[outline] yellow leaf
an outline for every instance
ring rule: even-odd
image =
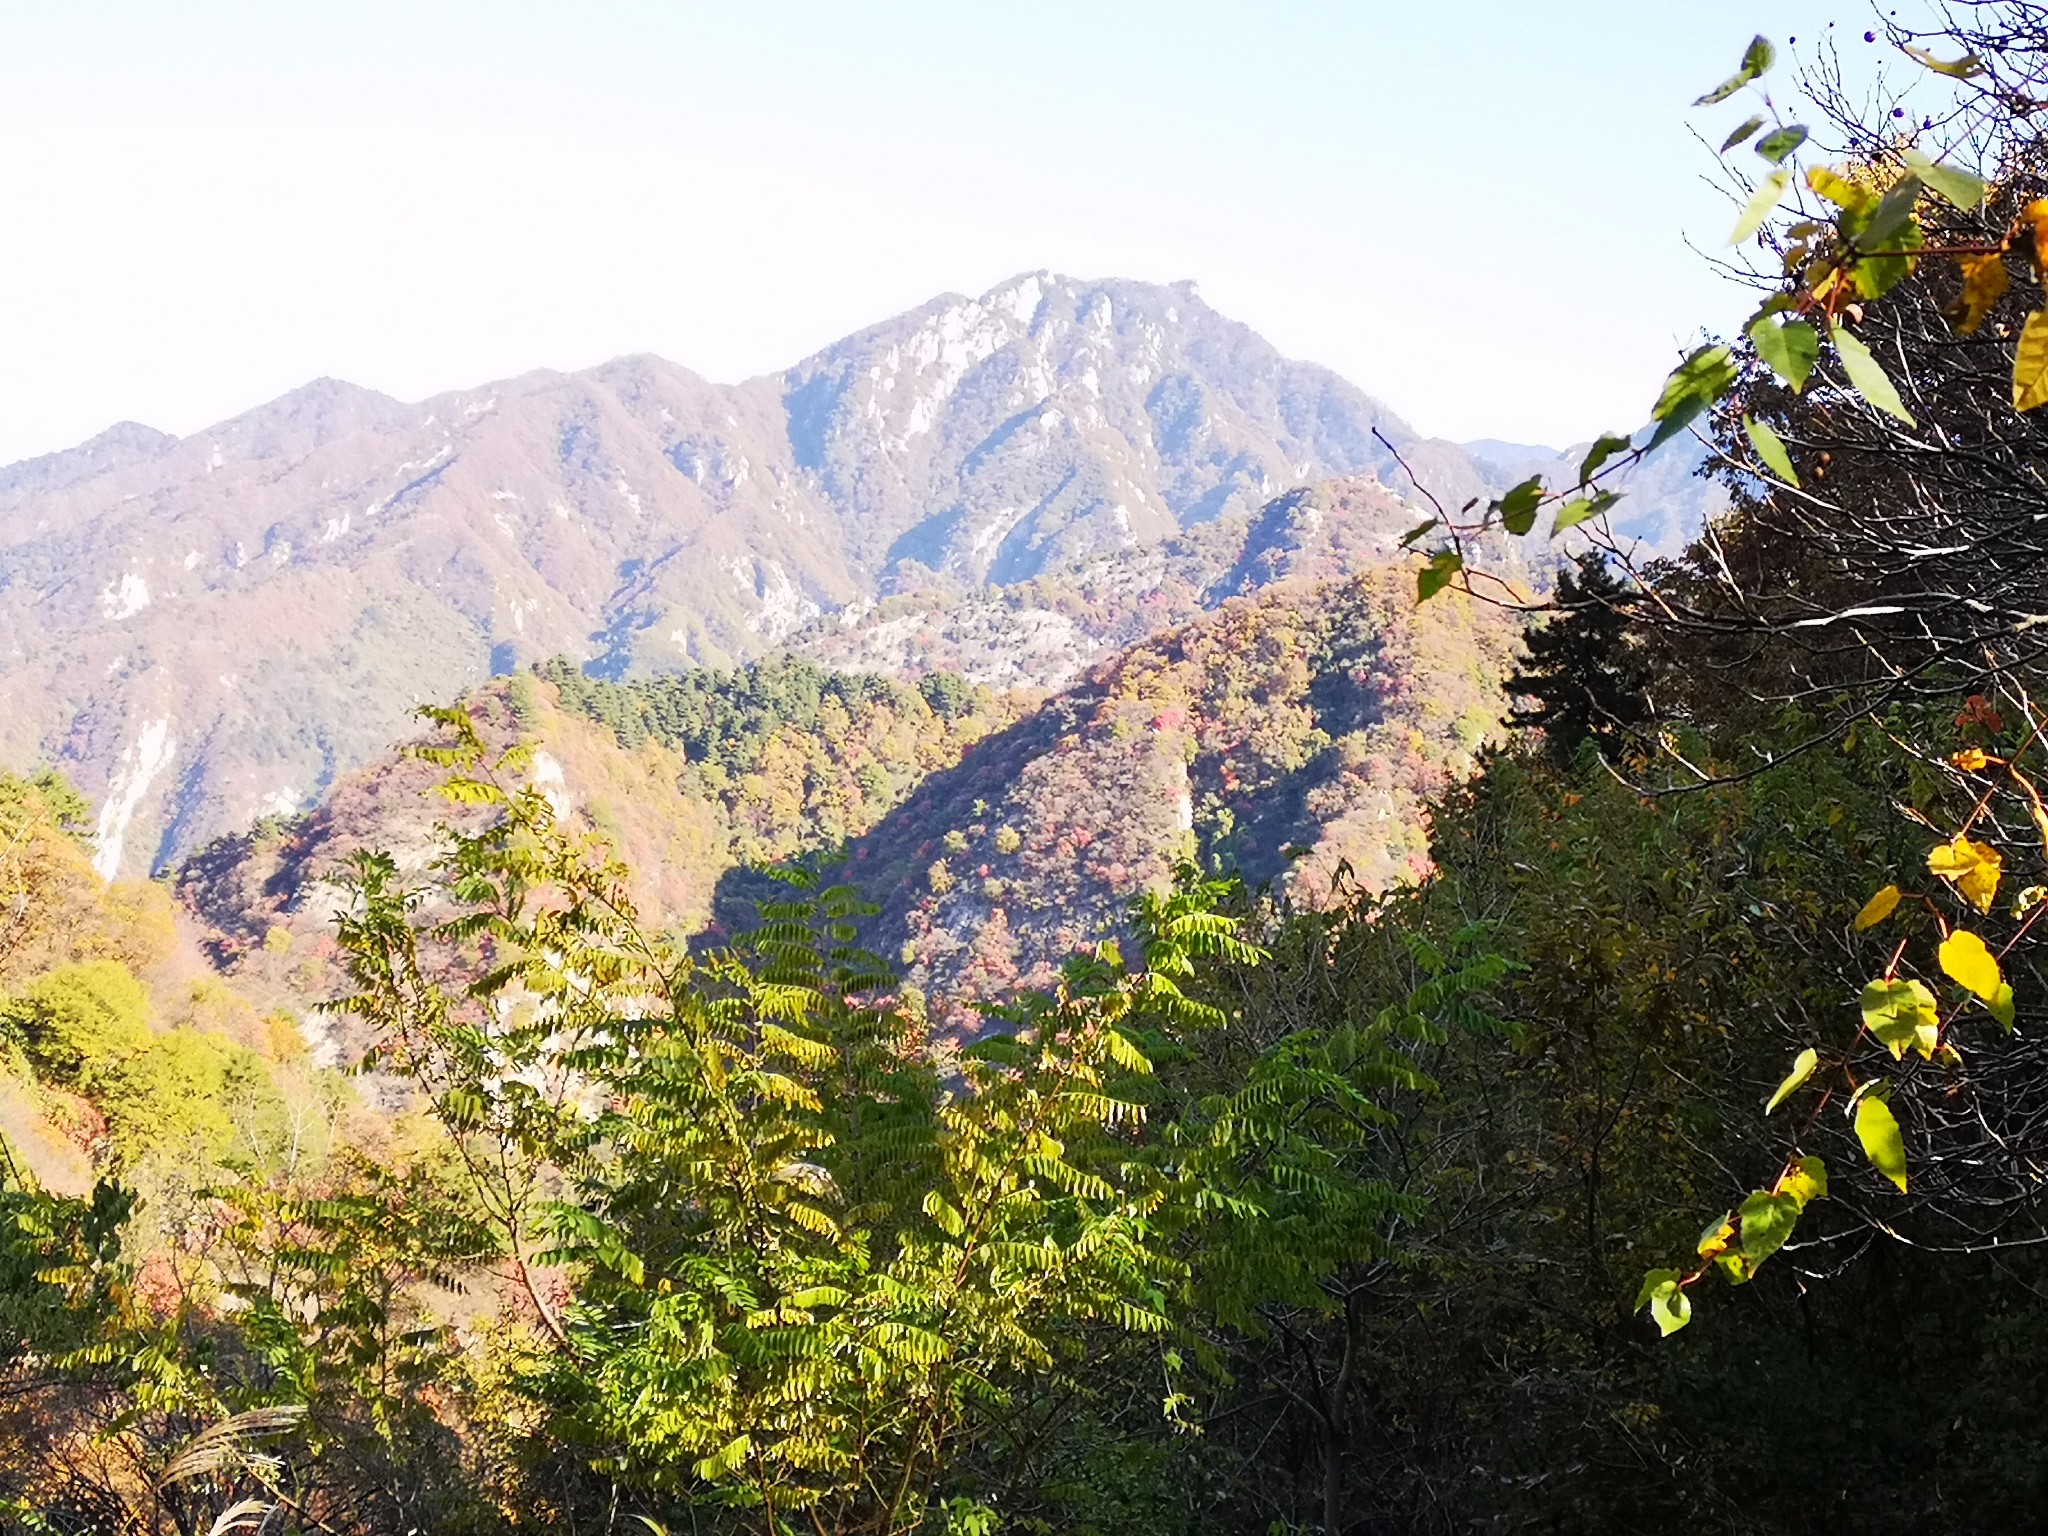
[[[1697,1253],[1703,1258],[1714,1259],[1727,1250],[1736,1230],[1729,1216],[1724,1214],[1709,1225],[1703,1232],[1697,1244]]]
[[[1959,893],[1981,912],[1988,913],[1994,901],[2002,870],[2002,860],[1997,850],[1959,835],[1949,843],[1936,848],[1928,856],[1928,867],[1931,873],[1953,884]]]
[[[1957,331],[1964,335],[1974,334],[2009,287],[2009,276],[2002,254],[1995,252],[1958,259],[1964,282],[1959,298],[1951,311]]]
[[[1901,899],[1902,893],[1896,885],[1888,885],[1872,896],[1855,917],[1854,926],[1857,931],[1864,931],[1882,922],[1895,910]]]
[[[2030,411],[2048,403],[2048,311],[2036,311],[2028,315],[2015,353],[2012,387],[2013,407],[2020,412]]]
[[[1903,1193],[1907,1191],[1908,1176],[1902,1134],[1894,1114],[1881,1099],[1871,1095],[1861,1098],[1857,1104],[1854,1123],[1856,1134],[1870,1162]]]
[[[1953,766],[1964,771],[1980,771],[1987,767],[1992,761],[1981,748],[1971,747],[1952,754],[1950,761]]]
[[[1834,169],[1822,166],[1813,166],[1807,172],[1807,183],[1814,192],[1850,212],[1861,211],[1875,206],[1879,194],[1858,184]],[[2048,198],[2039,206],[2048,207]]]
[[[1813,1199],[1827,1197],[1828,1184],[1825,1166],[1820,1158],[1812,1156],[1800,1157],[1779,1181],[1780,1192],[1791,1196],[1802,1210]]]
[[[1939,947],[1938,958],[1942,969],[1950,978],[1987,1003],[1996,1000],[2003,980],[1998,962],[1980,937],[1972,932],[1957,929]]]
[[[1767,1102],[1765,1112],[1768,1116],[1792,1093],[1811,1078],[1817,1066],[1818,1058],[1816,1049],[1809,1047],[1802,1050],[1795,1059],[1792,1069]]]
[[[2038,270],[2048,270],[2048,199],[2039,199],[2030,203],[2021,214],[2021,221],[2031,230],[2034,258]]]

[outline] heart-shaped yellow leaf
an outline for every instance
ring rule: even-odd
[[[2003,980],[1998,962],[1980,937],[1972,932],[1958,929],[1950,934],[1939,946],[1938,957],[1941,968],[1950,978],[1987,1003],[1996,999]]]

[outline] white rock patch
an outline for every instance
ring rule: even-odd
[[[821,613],[820,606],[800,592],[779,562],[768,561],[756,563],[755,591],[760,605],[757,612],[745,620],[747,629],[773,642],[802,627]]]
[[[111,621],[125,620],[150,606],[151,594],[141,575],[130,572],[122,575],[117,582],[110,583],[101,591],[100,600],[104,616]]]
[[[573,799],[567,790],[564,770],[557,759],[545,751],[535,752],[533,767],[535,784],[552,809],[557,818],[567,818],[573,807]]]
[[[120,765],[113,778],[95,830],[93,868],[103,879],[112,880],[120,869],[126,831],[154,779],[169,765],[176,751],[168,717],[146,721],[136,742],[123,750]]]

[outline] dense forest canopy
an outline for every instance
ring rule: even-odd
[[[1684,357],[1637,435],[1600,438],[1570,485],[1538,480],[1423,523],[1401,565],[1312,603],[1283,592],[1130,651],[1041,714],[938,673],[915,683],[834,674],[798,660],[620,684],[544,668],[558,708],[658,766],[665,789],[717,805],[718,857],[770,862],[751,920],[694,939],[652,912],[610,829],[542,772],[516,687],[438,711],[411,762],[444,808],[418,846],[336,852],[329,1011],[366,1045],[352,1081],[183,951],[171,895],[93,874],[80,799],[53,775],[0,778],[0,1530],[78,1533],[645,1531],[760,1533],[2023,1530],[2048,1528],[2048,1139],[2040,922],[2048,907],[2039,408],[2048,402],[2048,167],[2033,122],[2048,91],[2048,7],[1981,0],[1936,36],[1872,27],[1920,95],[1848,93],[1827,55],[1792,89],[1764,38],[1698,106],[1740,190],[1734,239],[1759,303],[1737,335]],[[969,803],[957,840],[897,857],[934,902],[972,879],[1020,913],[1083,865],[1021,862],[1083,824],[1084,766],[1140,759],[1186,791],[1125,911],[1100,906],[1057,965],[941,985],[915,945],[875,954],[859,837]],[[1360,885],[1346,856],[1290,885],[1271,801],[1389,777],[1431,800],[1374,846],[1416,850],[1409,879]],[[1616,469],[1681,430],[1707,441],[1732,503],[1680,559],[1642,564],[1606,521]],[[1487,564],[1502,542],[1564,535],[1577,554],[1540,610]],[[1508,736],[1487,709],[1483,612],[1528,617]],[[1068,754],[1041,826],[1005,809],[1035,729]],[[1399,714],[1383,658],[1416,664],[1458,635],[1437,713]],[[1102,773],[1094,813],[1136,835],[1126,782]],[[283,923],[248,936],[256,955],[308,942]]]

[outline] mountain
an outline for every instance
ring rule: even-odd
[[[566,655],[611,678],[758,657],[823,618],[940,590],[956,599],[1108,566],[1139,602],[1154,553],[1217,528],[1221,552],[1276,495],[1338,475],[1374,477],[1396,499],[1411,494],[1383,435],[1446,500],[1485,494],[1494,482],[1457,446],[1423,441],[1375,401],[1324,368],[1292,361],[1203,302],[1191,285],[1085,282],[1038,272],[971,299],[948,296],[843,340],[781,373],[728,387],[653,357],[628,357],[575,374],[541,372],[412,404],[326,379],[183,440],[125,424],[82,446],[0,472],[0,762],[60,764],[100,806],[96,860],[103,873],[160,871],[216,835],[312,805],[342,775],[405,736],[412,710],[549,655]],[[1137,633],[1128,615],[1070,648],[1084,664]],[[1019,679],[1052,680],[1057,669],[1023,667]]]
[[[1340,582],[1285,579],[1118,652],[1070,687],[1043,699],[992,693],[940,672],[915,685],[826,670],[795,656],[622,683],[590,678],[566,664],[483,685],[467,703],[492,736],[535,745],[531,778],[559,810],[605,835],[631,868],[648,917],[689,934],[742,923],[769,885],[751,867],[806,852],[843,852],[843,876],[882,905],[866,937],[930,994],[954,999],[953,1027],[972,1026],[964,1004],[1021,977],[1042,982],[1073,947],[1117,931],[1131,896],[1168,880],[1175,859],[1224,864],[1301,902],[1320,906],[1347,884],[1380,891],[1426,869],[1425,796],[1471,773],[1505,710],[1501,682],[1521,632],[1512,613],[1450,593],[1418,609],[1412,556]],[[315,810],[216,839],[178,868],[176,889],[234,986],[267,1006],[299,1010],[339,991],[330,918],[343,901],[334,880],[351,851],[377,845],[417,868],[449,807],[426,794],[438,770],[398,753],[346,774]],[[332,1035],[316,1011],[308,1031],[316,1046],[346,1057],[362,1042]]]

